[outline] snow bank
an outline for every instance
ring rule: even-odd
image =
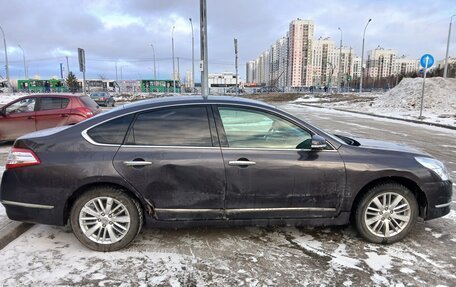
[[[0,93],[0,106],[2,106],[16,99],[21,97],[29,95],[26,93],[11,93],[13,94],[7,93]]]
[[[385,108],[390,108],[397,111],[415,111],[420,108],[421,100],[423,78],[404,78],[397,86],[382,96],[378,97],[373,103],[372,107]],[[426,78],[423,108],[428,112],[443,114],[456,114],[456,79],[446,79],[439,77],[434,78]]]

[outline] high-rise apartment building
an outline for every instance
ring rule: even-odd
[[[296,19],[291,22],[289,26],[288,49],[289,52],[288,57],[288,72],[289,86],[294,87],[312,86],[312,44],[314,33],[314,24],[312,20],[308,20]]]
[[[361,58],[356,56],[354,50],[350,47],[339,47],[329,38],[322,38],[314,39],[314,23],[310,20],[295,19],[291,22],[286,36],[279,39],[274,43],[256,59],[247,63],[246,70],[247,82],[262,85],[293,88],[316,86],[329,86],[333,87],[341,85],[346,86],[350,81],[361,77]],[[419,70],[418,60],[403,57],[397,58],[394,50],[378,47],[368,53],[367,61],[364,62],[364,77],[377,78],[384,78],[392,75],[408,73]]]
[[[360,78],[361,72],[361,57],[353,57],[353,65],[352,74],[351,74],[353,79]]]
[[[313,53],[312,65],[313,77],[312,81],[312,85],[321,86],[330,85],[328,84],[334,83],[337,75],[338,57],[335,50],[334,43],[330,38],[320,38],[313,41],[312,53]]]
[[[246,83],[255,83],[255,71],[256,73],[255,61],[250,61],[246,63]]]
[[[420,65],[419,60],[415,59],[408,58],[404,55],[396,59],[395,64],[395,69],[394,74],[407,74],[409,73],[418,71],[420,69]]]
[[[379,46],[377,48],[368,52],[367,67],[367,76],[373,78],[385,78],[394,74],[395,74],[396,64],[396,52],[391,49],[386,49]]]

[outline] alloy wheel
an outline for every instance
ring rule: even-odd
[[[364,220],[368,230],[374,235],[381,237],[388,238],[396,235],[406,228],[411,219],[411,209],[409,201],[403,196],[394,192],[385,192],[377,195],[368,203],[364,213]]]
[[[79,225],[84,235],[92,241],[101,244],[112,244],[122,239],[129,232],[131,218],[126,206],[121,202],[111,197],[96,197],[87,202],[80,211],[79,216]]]

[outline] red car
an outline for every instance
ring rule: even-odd
[[[60,126],[76,124],[101,112],[99,106],[88,96],[84,95],[62,94],[42,94],[38,95],[31,95],[20,98],[0,108],[0,141],[6,141],[13,140],[25,134],[39,130]]]

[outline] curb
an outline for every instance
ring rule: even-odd
[[[33,226],[33,225],[34,224],[11,221],[9,223],[0,230],[0,250],[2,249],[29,229]]]
[[[452,126],[443,124],[436,123],[417,120],[400,118],[375,114],[363,112],[354,111],[345,109],[338,108],[334,108],[302,103],[296,103],[296,105],[309,106],[309,107],[320,108],[332,109],[333,110],[352,113],[366,115],[376,117],[389,119],[402,121],[414,123],[418,124],[422,124],[426,125],[433,126],[450,129],[452,130],[456,130],[456,126]]]

